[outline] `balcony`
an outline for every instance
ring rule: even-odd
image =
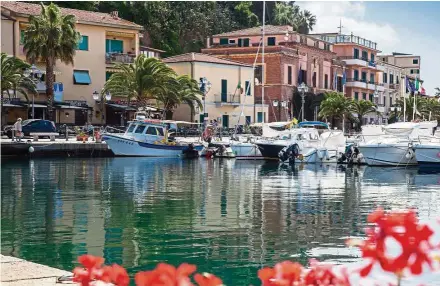
[[[346,85],[348,87],[353,87],[367,89],[367,84],[365,80],[354,78],[356,79],[351,78],[347,78]]]
[[[372,61],[367,58],[357,57],[357,58],[353,56],[345,56],[341,57],[338,57],[346,63],[346,65],[356,66],[365,67],[376,70],[380,70],[384,67],[378,66],[376,61]]]
[[[135,54],[121,53],[107,53],[105,56],[106,65],[107,64],[125,63],[127,64],[134,63],[136,56]]]
[[[239,106],[241,101],[240,99],[241,95],[239,94],[230,94],[222,93],[220,94],[215,94],[214,103],[215,103],[221,106],[229,105],[230,106]]]
[[[399,89],[399,84],[389,84],[388,87],[390,89],[394,89],[395,90]]]
[[[367,85],[367,89],[375,91],[374,90],[380,91],[378,92],[382,92],[384,91],[384,87],[383,83],[373,82],[368,82]]]
[[[386,109],[384,105],[378,105],[376,109],[378,111],[376,112],[385,113]]]
[[[322,35],[321,34],[320,39],[334,44],[341,43],[352,43],[356,44],[372,49],[376,50],[377,48],[377,43],[365,39],[357,36],[351,35]]]

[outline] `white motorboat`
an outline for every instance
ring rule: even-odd
[[[377,166],[403,166],[418,165],[412,145],[419,136],[432,136],[434,130],[437,125],[437,121],[428,121],[426,122],[404,122],[394,123],[383,127],[384,135],[378,137],[365,143],[359,143],[358,147],[365,160],[368,165]]]
[[[418,163],[421,167],[431,167],[440,168],[440,137],[436,137],[429,140],[421,140],[413,146],[415,152],[415,156]]]
[[[209,158],[214,158],[212,157],[219,158],[235,158],[236,156],[231,147],[229,143],[225,142],[218,141],[215,141],[211,142],[202,150],[200,155]]]
[[[143,119],[143,118],[131,122],[125,133],[121,134],[103,133],[102,138],[116,156],[133,156],[156,157],[180,157],[189,152],[190,151],[200,151],[203,149],[203,145],[199,144],[186,144],[168,140],[168,131],[165,124],[158,120]]]

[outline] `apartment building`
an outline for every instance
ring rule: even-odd
[[[416,55],[394,52],[390,55],[380,55],[379,57],[382,62],[386,63],[403,68],[406,75],[411,78],[415,79],[416,77],[420,79],[421,77],[420,66],[421,68],[421,57]]]
[[[243,125],[263,121],[268,111],[268,107],[255,103],[254,93],[253,70],[252,65],[247,64],[224,59],[199,53],[188,53],[167,58],[162,60],[180,75],[187,75],[199,82],[201,78],[206,78],[207,81],[211,83],[211,87],[207,91],[205,99],[201,98],[205,107],[204,111],[197,108],[194,114],[187,104],[182,104],[177,107],[173,115],[174,120],[193,121],[202,123],[205,119],[209,121],[216,119],[224,128],[233,128],[236,124]]]
[[[291,120],[293,115],[298,118],[301,110],[301,98],[298,88],[299,84],[304,83],[310,88],[305,97],[305,119],[310,120],[315,120],[324,92],[332,89],[334,76],[332,67],[336,56],[333,50],[333,44],[329,42],[295,32],[291,26],[281,26],[265,25],[265,38],[262,40],[262,27],[257,27],[213,35],[207,48],[201,49],[203,53],[230,60],[242,62],[252,65],[256,63],[254,74],[255,90],[255,99],[257,103],[262,103],[262,83],[264,74],[264,104],[268,105],[268,122]],[[342,70],[340,69],[335,79],[339,79],[339,88],[342,92]],[[265,45],[265,61],[263,66],[261,56],[261,44]]]
[[[123,104],[124,98],[113,97],[104,104],[93,99],[93,93],[100,92],[106,81],[115,70],[114,65],[118,63],[131,63],[140,52],[139,37],[142,26],[125,20],[119,17],[116,11],[110,14],[72,9],[60,8],[63,15],[74,15],[76,19],[76,29],[82,36],[76,52],[73,65],[66,65],[58,61],[55,68],[55,105],[56,123],[62,123],[82,125],[88,122],[94,124],[105,123],[119,125],[129,118],[128,111],[134,112],[134,109]],[[1,50],[9,55],[24,59],[23,40],[24,32],[28,24],[28,18],[32,15],[39,15],[42,7],[38,4],[19,2],[8,2],[2,1],[1,6],[2,23]],[[47,97],[45,93],[46,88],[44,82],[45,62],[35,63],[37,69],[34,75],[38,81],[38,89],[39,93],[34,99],[35,118],[45,118]],[[7,115],[3,120],[9,123],[13,122],[17,117],[30,118],[26,103],[23,98],[18,95],[12,99],[4,99],[4,110]],[[157,54],[151,54],[158,56],[160,51],[156,51]],[[150,53],[155,51],[145,51]]]

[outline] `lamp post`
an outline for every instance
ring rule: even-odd
[[[102,88],[101,92],[99,92],[95,90],[92,95],[93,99],[96,101],[100,101],[101,122],[101,125],[103,125],[103,121],[104,117],[103,113],[104,105],[104,101],[108,101],[111,100],[111,95],[108,91],[104,93],[104,91]]]
[[[40,70],[33,64],[30,69],[31,70],[30,75],[32,80],[34,80],[34,74],[37,73],[37,75],[40,75],[41,71],[40,73]],[[34,103],[34,93],[32,93],[32,118],[33,120],[35,116]]]
[[[304,120],[304,113],[305,97],[306,95],[304,94],[308,92],[308,87],[304,82],[298,87],[298,91],[301,93],[302,103],[301,101],[302,105],[301,111],[302,119],[301,121],[303,122]]]
[[[206,126],[207,117],[206,103],[206,96],[210,89],[211,89],[212,85],[207,79],[206,77],[201,77],[199,81],[199,88],[200,90],[203,94],[203,110],[204,114],[203,119],[203,128],[207,127]]]

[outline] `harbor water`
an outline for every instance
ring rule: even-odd
[[[3,160],[1,168],[1,253],[66,270],[72,270],[79,255],[87,253],[104,257],[107,264],[118,263],[127,268],[130,274],[152,268],[159,262],[167,262],[176,265],[185,262],[196,264],[200,272],[210,272],[222,278],[226,285],[258,285],[257,270],[265,265],[270,266],[282,260],[295,260],[305,264],[310,258],[337,263],[345,263],[359,260],[359,251],[345,246],[347,237],[363,237],[367,214],[379,206],[389,209],[415,207],[421,220],[434,220],[440,216],[440,173],[422,173],[416,168],[389,168],[299,165],[293,167],[275,162],[205,159],[190,160],[172,159],[128,158],[47,159]]]

